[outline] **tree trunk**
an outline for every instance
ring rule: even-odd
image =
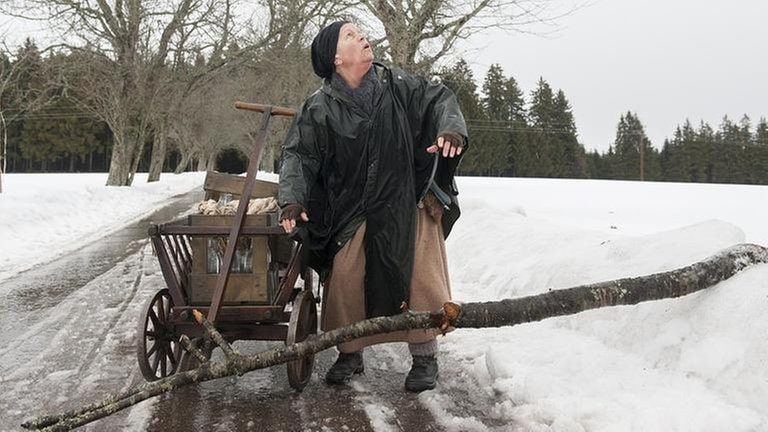
[[[129,175],[129,185],[131,185],[133,181],[142,157],[145,144],[145,139],[146,137],[143,128],[137,128],[133,138],[133,159]]]
[[[277,149],[277,146],[273,145],[266,145],[263,151],[265,152],[263,155],[260,165],[261,165],[258,169],[268,172],[274,172]]]
[[[4,154],[0,153],[0,193],[4,192],[3,191],[2,181],[5,174],[5,161]],[[5,140],[3,140],[3,146],[1,150],[0,148],[0,152],[5,152],[4,151],[5,147]],[[3,128],[3,133],[5,133],[5,128]]]
[[[144,145],[145,133],[145,129],[143,125],[142,119],[138,117],[131,119],[132,124],[127,127],[120,133],[114,133],[114,144],[112,150],[112,156],[109,167],[109,174],[107,182],[107,186],[131,186],[140,161]]]
[[[207,159],[205,171],[214,171],[216,170],[216,166],[217,156],[216,154],[212,154],[214,155],[210,155]]]
[[[179,174],[185,171],[190,162],[191,158],[191,153],[185,152],[182,150],[180,150],[181,154],[181,159],[179,163],[174,171],[175,174]]]
[[[607,306],[635,304],[646,301],[678,297],[713,286],[751,265],[768,262],[768,249],[759,245],[744,244],[731,247],[705,260],[677,270],[646,276],[585,285],[522,298],[491,302],[458,304],[446,303],[442,309],[434,312],[406,312],[395,316],[373,318],[314,336],[300,343],[278,348],[250,356],[243,356],[233,350],[209,322],[195,310],[196,318],[204,327],[206,334],[220,346],[225,353],[226,361],[217,363],[205,362],[199,368],[135,387],[121,394],[111,396],[102,402],[77,410],[54,416],[43,416],[23,424],[24,428],[47,428],[46,430],[69,430],[109,415],[149,398],[189,384],[231,376],[287,362],[328,349],[341,343],[362,337],[404,330],[434,328],[483,328],[515,325]],[[202,354],[190,345],[183,335],[181,343],[199,359]]]
[[[0,110],[0,127],[2,130],[2,135],[1,133],[0,138],[2,141],[0,147],[0,193],[4,192],[3,191],[2,184],[2,178],[5,174],[6,167],[7,147],[7,133],[6,126],[5,117],[2,110]]]
[[[209,157],[205,155],[200,155],[200,156],[197,161],[197,166],[196,171],[200,172],[201,171],[205,171],[207,166],[206,159]]]
[[[129,184],[131,161],[126,153],[127,149],[125,143],[125,137],[119,137],[115,136],[115,142],[112,150],[112,154],[109,166],[109,172],[106,185],[109,186],[129,186]]]
[[[166,156],[166,149],[167,147],[164,129],[161,126],[154,137],[154,145],[153,145],[148,177],[148,182],[154,182],[159,181],[163,168],[164,163]]]

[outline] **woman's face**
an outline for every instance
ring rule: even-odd
[[[371,63],[373,60],[373,52],[366,38],[355,24],[350,23],[346,23],[340,29],[334,63],[337,67],[342,65],[349,66],[354,66],[366,63]]]

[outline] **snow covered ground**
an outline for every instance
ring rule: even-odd
[[[7,174],[3,176],[3,191],[0,195],[0,282],[22,271],[76,249],[146,216],[169,201],[173,197],[201,187],[205,173],[163,174],[160,182],[146,183],[147,174],[137,173],[133,187],[105,187],[107,173],[90,173],[86,174]]]
[[[497,402],[490,414],[517,424],[513,430],[570,432],[594,431],[768,431],[768,265],[760,265],[746,271],[712,289],[682,298],[599,310],[503,329],[458,331],[442,340],[442,350],[452,359],[464,363],[466,374],[476,377],[485,388],[496,395]],[[768,187],[570,180],[462,178],[459,182],[464,213],[447,244],[455,299],[469,301],[519,297],[604,280],[655,273],[688,265],[731,245],[747,241],[768,246]]]
[[[418,396],[445,430],[487,430],[482,421],[445,416],[454,382],[475,381],[491,402],[487,415],[510,426],[503,430],[568,432],[591,431],[768,431],[768,266],[758,265],[713,288],[684,298],[593,311],[504,329],[459,330],[440,340],[441,362],[446,373],[438,389]],[[768,187],[569,180],[460,178],[463,215],[447,243],[455,299],[462,301],[477,301],[524,296],[597,281],[653,273],[685,266],[731,245],[745,241],[768,245]],[[0,282],[35,263],[54,258],[151,212],[171,197],[201,186],[204,174],[164,175],[160,183],[149,185],[139,176],[132,188],[104,188],[105,175],[10,175],[3,177],[4,192],[0,196]],[[373,403],[364,407],[375,430],[395,430],[386,408]]]

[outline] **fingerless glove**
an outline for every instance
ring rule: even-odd
[[[287,220],[285,219],[292,220],[300,220],[301,213],[307,211],[299,204],[294,204],[288,204],[281,208],[280,215],[280,221]]]

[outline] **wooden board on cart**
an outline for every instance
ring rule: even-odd
[[[245,181],[245,177],[211,171],[207,171],[203,187],[206,192],[206,199],[212,199],[217,200],[221,193],[231,193],[234,199],[238,199],[243,190]],[[255,180],[255,184],[250,198],[257,198],[276,197],[278,192],[278,183],[262,180]]]
[[[271,302],[274,289],[274,281],[270,282],[271,273],[269,239],[265,236],[242,236],[240,241],[251,241],[252,261],[252,273],[230,273],[229,279],[222,304],[267,304]],[[192,261],[192,267],[189,277],[189,291],[190,303],[194,305],[209,305],[214,291],[219,273],[208,273],[209,239],[213,238],[217,241],[226,242],[226,237],[192,236],[190,240],[194,257],[201,257]],[[188,217],[190,226],[232,226],[234,216],[218,215],[214,216],[202,215],[193,215]],[[264,227],[274,224],[275,214],[248,215],[242,225]]]

